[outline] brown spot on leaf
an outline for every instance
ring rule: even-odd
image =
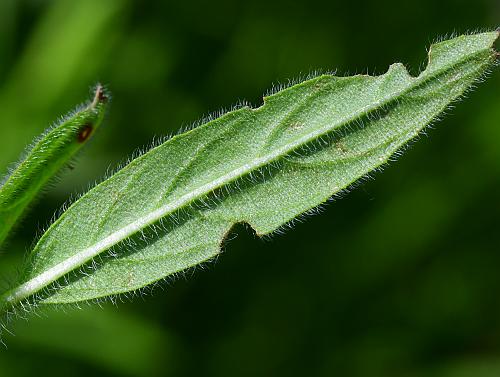
[[[335,145],[335,147],[343,153],[347,153],[348,151],[347,147],[341,142],[343,141],[338,140],[334,143]]]
[[[289,124],[289,128],[293,130],[297,130],[303,128],[304,126],[304,124],[298,122],[294,122]]]
[[[80,129],[78,134],[77,139],[79,143],[83,143],[84,142],[89,138],[93,131],[93,126],[90,124],[84,124]]]

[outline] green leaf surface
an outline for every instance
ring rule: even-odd
[[[213,258],[220,252],[221,243],[235,223],[248,223],[260,236],[275,232],[300,215],[316,207],[385,163],[485,75],[494,65],[497,55],[492,46],[499,33],[490,32],[459,37],[432,45],[427,68],[417,77],[412,77],[401,64],[393,64],[385,74],[374,77],[363,75],[348,77],[320,76],[296,85],[265,98],[263,106],[253,109],[246,107],[233,111],[168,141],[133,161],[110,178],[92,189],[69,208],[43,235],[34,249],[18,286],[3,295],[1,301],[5,308],[25,300],[45,304],[71,303],[135,291],[175,273]]]
[[[104,116],[107,100],[102,87],[98,85],[95,91],[93,100],[86,105],[72,113],[57,124],[50,128],[35,141],[28,149],[21,160],[13,167],[0,186],[0,245],[5,239],[11,230],[46,185],[71,159],[89,139],[91,135],[100,125]]]

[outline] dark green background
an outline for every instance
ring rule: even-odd
[[[0,376],[209,376],[331,376],[402,377],[409,376],[484,377],[500,376],[500,71],[495,74],[399,160],[349,194],[283,236],[261,241],[242,225],[219,259],[155,291],[153,295],[120,304],[45,313],[42,318],[21,319],[13,325],[15,336],[4,336],[9,349],[0,349]],[[1,255],[0,270],[7,284],[36,234],[71,194],[84,191],[89,184],[158,136],[173,133],[208,113],[245,99],[258,106],[266,89],[318,69],[347,73],[384,73],[392,62],[403,61],[414,75],[425,66],[427,46],[438,37],[453,33],[500,26],[499,0],[439,1],[433,0],[376,2],[350,1],[301,2],[277,1],[144,2],[95,0],[83,1],[29,1],[1,0],[0,5],[0,167],[3,171],[48,124],[86,98],[90,87],[99,79],[114,93],[106,124],[71,169],[45,194]]]

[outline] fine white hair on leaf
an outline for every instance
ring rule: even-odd
[[[118,259],[129,253],[134,253],[144,245],[150,244],[182,223],[186,217],[191,218],[197,215],[204,219],[204,213],[224,203],[227,198],[244,192],[249,187],[267,184],[282,173],[291,175],[298,170],[298,164],[307,169],[308,157],[319,155],[324,151],[335,153],[335,163],[342,161],[347,153],[357,158],[367,151],[352,143],[344,146],[343,141],[351,135],[365,132],[369,126],[374,126],[396,107],[410,100],[403,96],[383,105],[368,107],[362,107],[363,111],[351,120],[339,123],[338,128],[328,128],[328,132],[316,134],[298,147],[287,150],[269,160],[262,166],[256,164],[240,175],[236,174],[219,186],[213,185],[213,189],[205,191],[171,213],[162,212],[162,216],[151,221],[142,223],[140,228],[133,228],[135,233],[123,241],[119,241],[96,255],[91,256],[86,262],[54,282],[36,294],[21,302],[18,311],[27,312],[36,307],[39,301],[68,285],[75,279],[92,274],[100,269],[109,258]],[[374,173],[382,170],[391,162],[397,159],[416,140],[430,129],[432,123],[426,127],[413,129],[405,129],[395,136],[389,133],[390,137],[381,141],[382,145],[373,156],[373,161],[360,159],[363,170],[356,171],[356,176],[350,180],[341,180],[329,196],[321,197],[322,203],[315,205],[308,203],[301,208],[302,213],[279,225],[271,224],[275,228],[255,227],[254,234],[264,233],[261,237],[267,238],[272,235],[279,234],[301,222],[307,217],[320,213],[328,203],[346,194],[355,187],[367,180],[373,179]],[[138,295],[142,297],[158,287],[162,289],[166,282],[176,279],[216,261],[219,254],[216,254],[196,267],[177,271],[146,286],[127,292],[94,299],[99,303],[110,301],[114,304],[122,300],[128,300]],[[155,139],[147,148],[136,150],[132,155],[132,159],[139,158],[147,151],[160,145],[165,139]],[[465,96],[475,85],[471,85],[469,89],[456,98],[441,114],[451,109],[454,103]],[[199,123],[203,124],[227,113],[223,110],[214,115],[210,115]],[[226,232],[220,243],[219,253],[224,249],[225,242],[231,239],[230,232]],[[377,136],[384,135],[380,129],[371,127],[368,131]],[[427,113],[420,115],[419,122],[426,124],[429,117]],[[297,82],[292,81],[284,85],[280,84],[274,87],[282,90]],[[69,202],[62,207],[62,212],[73,205]],[[300,128],[302,124],[293,123],[293,127]],[[244,227],[250,228],[251,218]],[[391,120],[398,119],[397,114]],[[272,89],[270,96],[275,95]],[[402,140],[407,144],[400,145]],[[435,121],[439,117],[433,116]],[[483,80],[480,76],[477,81]]]

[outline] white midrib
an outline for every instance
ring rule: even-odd
[[[172,213],[195,200],[208,194],[218,188],[278,159],[303,145],[311,142],[339,127],[348,124],[374,110],[381,107],[414,88],[419,82],[428,80],[429,76],[424,75],[425,70],[421,75],[411,80],[411,84],[399,91],[394,92],[380,100],[361,108],[357,113],[345,118],[333,125],[327,125],[301,137],[273,151],[267,155],[255,159],[251,162],[243,165],[204,185],[182,196],[176,200],[163,206],[143,217],[114,232],[97,243],[81,251],[59,263],[26,282],[14,288],[0,296],[0,307],[17,303],[35,294],[60,278],[91,260],[98,255],[143,229],[154,224],[160,219]]]

